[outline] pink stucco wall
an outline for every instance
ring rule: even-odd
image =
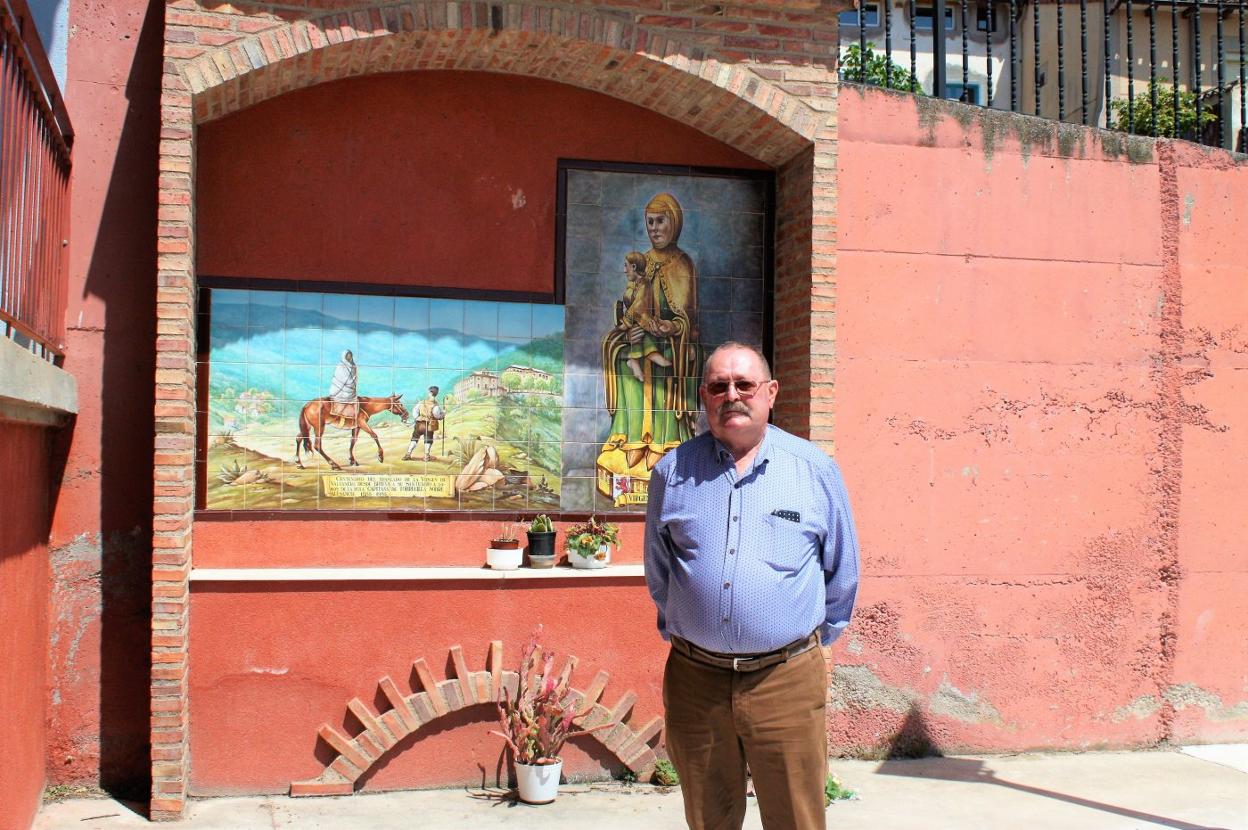
[[[1246,619],[1243,493],[1224,459],[1242,454],[1243,384],[1233,369],[1242,359],[1245,292],[1232,264],[1245,253],[1233,230],[1248,167],[1232,167],[1227,156],[1081,129],[848,87],[840,96],[837,453],[851,486],[864,545],[864,582],[859,613],[843,644],[832,687],[834,742],[843,749],[936,745],[945,750],[1149,745],[1161,740],[1242,740],[1248,733],[1248,649],[1236,632]]]
[[[4,762],[0,764],[0,828],[27,828],[39,805],[45,779],[47,743],[45,700],[47,687],[48,579],[47,541],[50,481],[53,477],[49,429],[0,420],[0,636],[0,697],[5,715],[0,720],[0,745],[4,752]]]

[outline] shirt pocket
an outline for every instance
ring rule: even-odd
[[[766,536],[762,558],[764,562],[774,570],[785,573],[798,571],[809,561],[818,549],[818,536],[814,529],[803,522],[796,522],[773,515],[767,515],[765,519],[766,527]]]

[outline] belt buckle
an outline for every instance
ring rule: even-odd
[[[740,672],[739,663],[744,658],[738,657],[733,657],[732,662],[732,667],[734,672]]]

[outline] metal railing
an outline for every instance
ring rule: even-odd
[[[879,85],[996,108],[1146,135],[1176,137],[1243,152],[1248,138],[1248,109],[1246,105],[1245,0],[861,0],[858,8],[841,14],[841,80]],[[937,20],[944,20],[944,37],[936,36]]]
[[[73,132],[63,100],[25,0],[0,0],[0,251],[0,332],[47,359],[59,362],[64,357],[65,313],[67,299],[68,183]]]

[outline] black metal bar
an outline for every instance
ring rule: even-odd
[[[884,50],[886,59],[885,68],[885,88],[889,89],[893,88],[892,79],[892,70],[893,62],[891,57],[892,53],[892,43],[891,18],[892,0],[880,0],[883,6],[885,37],[885,48]]]
[[[1172,137],[1177,138],[1179,134],[1180,93],[1179,84],[1179,16],[1177,0],[1170,0],[1172,29]]]
[[[1133,17],[1132,0],[1125,0],[1127,60],[1127,131],[1131,133],[1135,132],[1134,109],[1134,52],[1133,29]]]
[[[1150,134],[1155,137],[1158,133],[1158,92],[1156,84],[1156,67],[1157,63],[1156,48],[1156,0],[1149,0],[1148,12],[1149,16],[1149,86],[1150,108]]]
[[[1033,59],[1034,115],[1041,116],[1040,55],[1040,3],[1032,2],[1033,16],[1033,26],[1034,52]]]
[[[1089,123],[1089,87],[1088,64],[1088,35],[1087,0],[1080,0],[1081,88],[1081,123],[1086,127]]]
[[[1228,149],[1227,140],[1224,93],[1225,85],[1224,42],[1224,26],[1223,21],[1224,5],[1223,0],[1216,0],[1216,26],[1217,92],[1219,147]]]
[[[1019,87],[1018,83],[1019,77],[1019,68],[1017,18],[1016,0],[1009,0],[1008,19],[1010,50],[1010,110],[1017,113],[1020,109],[1018,97]],[[1243,0],[1241,0],[1241,18],[1242,16],[1242,4]]]
[[[1201,49],[1201,12],[1199,2],[1196,2],[1193,7],[1193,32],[1194,44],[1193,48],[1194,60],[1194,77],[1193,88],[1195,95],[1195,102],[1196,120],[1194,141],[1200,142],[1202,127],[1202,96],[1201,73],[1202,66]]]
[[[1111,98],[1112,92],[1110,18],[1109,0],[1102,0],[1103,14],[1104,60],[1104,74],[1105,96],[1104,104],[1106,129],[1112,128],[1112,121]]]
[[[859,56],[860,60],[860,74],[859,81],[864,84],[867,83],[868,55],[868,47],[867,43],[865,18],[866,12],[866,0],[859,0],[858,13],[859,42],[860,50]],[[880,0],[884,3],[888,0]]]
[[[932,25],[934,73],[933,78],[933,96],[943,100],[947,96],[946,73],[947,54],[944,24],[946,8],[944,0],[934,0]]]
[[[917,38],[916,15],[916,7],[915,0],[909,0],[910,42],[910,84],[917,78]]]
[[[993,73],[992,50],[992,41],[994,26],[994,17],[993,10],[994,0],[986,0],[986,94],[985,105],[991,108],[993,99]]]
[[[969,55],[968,44],[969,40],[968,23],[968,0],[960,0],[961,51],[962,55],[962,92],[960,97],[964,102],[968,102],[969,76]]]
[[[1065,115],[1065,66],[1064,43],[1064,0],[1058,0],[1056,7],[1057,23],[1058,83],[1058,121],[1064,121]]]
[[[1240,128],[1238,148],[1240,152],[1248,152],[1248,100],[1246,100],[1245,53],[1245,0],[1238,0],[1238,29],[1239,63],[1240,120]]]

